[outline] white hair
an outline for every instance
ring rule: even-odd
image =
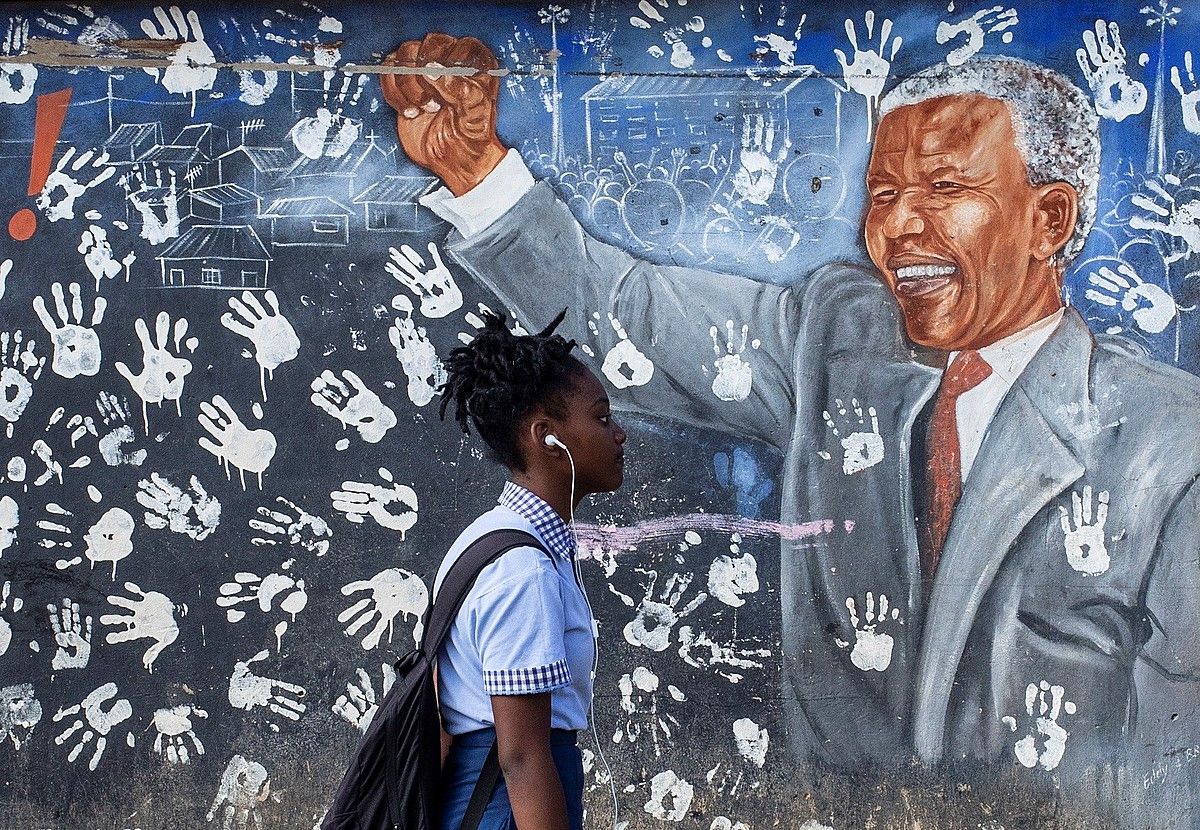
[[[880,117],[900,107],[946,96],[979,95],[1006,103],[1016,136],[1016,146],[1025,163],[1030,183],[1035,186],[1064,181],[1075,189],[1078,199],[1078,213],[1074,231],[1060,255],[1066,265],[1082,251],[1097,211],[1100,152],[1099,120],[1089,98],[1065,76],[1053,70],[1016,58],[1001,56],[977,56],[963,65],[953,67],[941,62],[903,80],[880,101]]]

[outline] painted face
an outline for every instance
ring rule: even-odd
[[[1057,280],[1033,255],[1039,232],[1039,189],[1030,185],[1006,104],[977,94],[938,98],[894,110],[881,119],[866,176],[871,200],[865,221],[864,236],[870,256],[900,304],[911,340],[944,351],[984,347],[1055,311],[1061,305]]]
[[[570,450],[575,463],[577,496],[618,490],[623,481],[625,433],[612,416],[608,396],[602,384],[592,372],[584,370],[576,375],[572,387],[565,393],[564,408],[568,416],[556,425],[555,433]]]

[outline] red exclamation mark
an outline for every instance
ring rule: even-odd
[[[35,119],[34,137],[27,195],[35,196],[40,193],[49,175],[57,143],[72,95],[72,89],[68,88],[57,92],[38,96]],[[8,224],[9,235],[16,241],[27,241],[37,228],[37,216],[31,208],[23,208],[13,215]]]

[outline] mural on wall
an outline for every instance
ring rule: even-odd
[[[594,502],[578,529],[601,638],[595,736],[584,739],[589,826],[739,828],[1191,826],[1200,819],[1200,655],[1196,654],[1200,472],[1196,443],[1200,89],[1189,45],[1197,13],[1168,3],[844,4],[599,0],[578,4],[334,5],[7,4],[0,25],[0,147],[7,235],[0,256],[0,776],[0,827],[313,827],[394,676],[390,663],[419,640],[433,572],[456,533],[499,494],[501,473],[435,411],[444,355],[500,308],[531,331],[568,306],[567,327],[625,415],[630,463],[624,491]]]

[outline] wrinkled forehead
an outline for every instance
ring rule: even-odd
[[[1016,138],[1008,106],[1002,101],[979,94],[962,94],[939,97],[898,107],[883,117],[877,131],[872,153],[872,158],[910,154],[925,156],[968,153],[984,147],[1016,147]]]

